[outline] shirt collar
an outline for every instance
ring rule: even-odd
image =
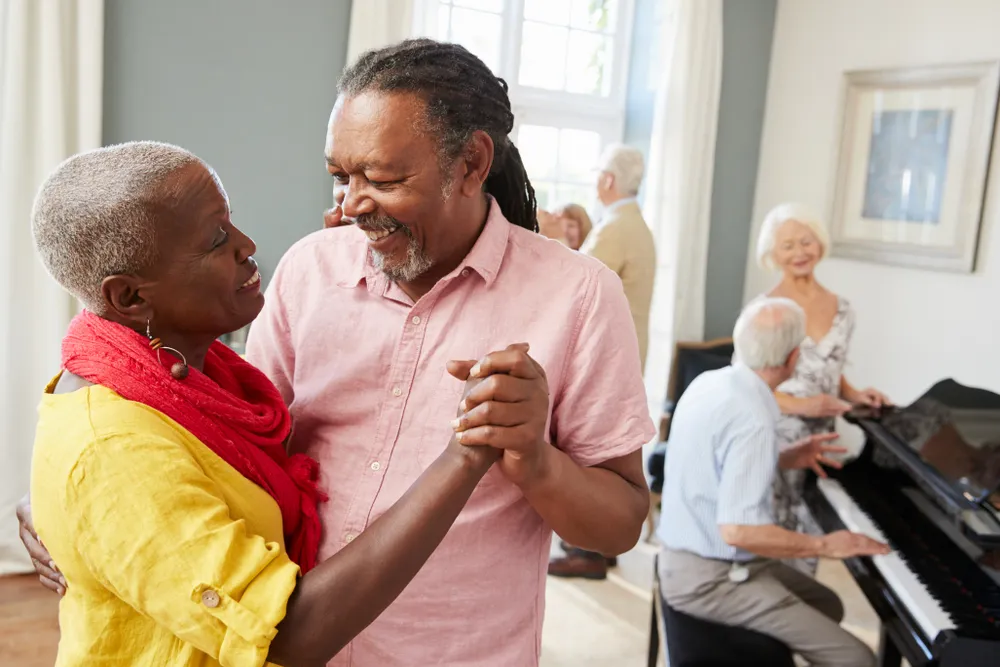
[[[780,416],[780,409],[778,405],[773,391],[759,375],[740,361],[733,364],[736,374],[750,387],[755,391],[767,408],[773,419],[777,420]]]
[[[510,225],[492,196],[488,196],[488,213],[485,225],[472,249],[456,269],[441,281],[447,280],[467,269],[477,272],[483,279],[487,286],[492,285],[498,274],[506,251],[510,229]],[[381,271],[375,267],[366,243],[364,243],[352,269],[348,272],[343,286],[357,287],[364,281],[371,292],[385,293],[389,286],[389,281]]]
[[[606,206],[604,209],[605,217],[609,214],[617,211],[631,204],[637,204],[638,202],[637,197],[626,197]]]
[[[474,270],[483,278],[487,286],[492,285],[500,269],[507,247],[511,223],[505,217],[493,197],[488,196],[489,211],[485,225],[480,235],[472,249],[455,271],[460,273],[465,267]]]

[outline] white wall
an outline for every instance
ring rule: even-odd
[[[754,210],[753,245],[762,218],[772,206],[786,200],[801,200],[829,213],[831,207],[843,87],[842,73],[849,70],[1000,59],[1000,0],[779,0]],[[826,286],[851,300],[859,318],[846,377],[856,384],[878,386],[899,403],[908,403],[940,379],[951,376],[960,382],[1000,392],[1000,232],[1000,150],[994,151],[976,273],[962,275],[894,267],[830,258],[821,265],[817,275]],[[757,269],[750,247],[744,297],[750,298],[769,288],[776,277]]]

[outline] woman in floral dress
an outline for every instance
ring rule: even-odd
[[[761,267],[781,272],[781,280],[766,296],[791,298],[803,308],[807,317],[806,338],[801,345],[799,359],[794,376],[780,386],[775,393],[782,415],[778,423],[779,446],[783,449],[812,434],[835,431],[835,420],[854,405],[881,406],[889,402],[885,395],[874,389],[857,389],[843,376],[855,321],[854,310],[846,299],[826,289],[815,278],[814,271],[829,247],[828,235],[821,221],[800,204],[784,204],[772,210],[764,220],[757,245],[757,259]],[[775,486],[775,514],[778,524],[790,530],[821,535],[821,531],[801,498],[806,471],[779,471]],[[797,560],[792,564],[810,574],[815,574],[816,559]]]

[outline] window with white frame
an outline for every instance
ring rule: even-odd
[[[516,121],[512,136],[520,151],[542,209],[566,202],[589,203],[594,195],[594,171],[603,145],[622,139],[633,0],[423,0],[418,5],[416,33],[464,45],[508,83]]]

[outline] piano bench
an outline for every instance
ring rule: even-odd
[[[670,667],[743,667],[749,665],[757,665],[771,667],[796,667],[792,653],[785,644],[767,635],[743,628],[715,623],[696,618],[672,609],[661,599],[663,618],[666,631],[666,641]]]

